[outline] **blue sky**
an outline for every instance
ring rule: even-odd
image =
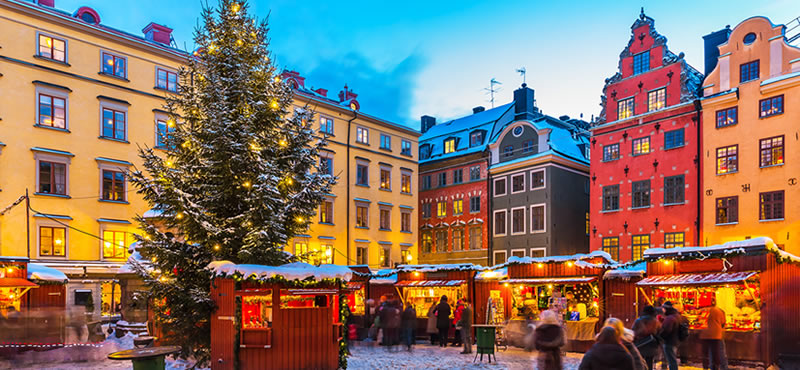
[[[273,52],[280,67],[294,69],[307,77],[307,85],[329,89],[329,96],[335,96],[345,83],[357,93],[363,111],[417,129],[422,114],[434,115],[440,121],[468,114],[475,105],[491,106],[484,91],[493,77],[503,83],[495,99],[498,105],[512,100],[512,91],[523,81],[515,69],[527,68],[527,82],[536,92],[537,105],[547,114],[591,117],[599,113],[600,94],[605,79],[616,72],[619,54],[630,38],[630,27],[643,5],[647,14],[655,19],[657,30],[668,38],[668,45],[674,53],[684,52],[690,64],[702,71],[703,63],[702,36],[729,24],[733,27],[750,16],[763,15],[780,24],[800,16],[800,0],[758,1],[569,1],[407,1],[403,2],[347,1],[250,0],[251,10],[261,17],[269,14]],[[97,10],[104,24],[137,34],[150,20],[170,26],[179,45],[192,49],[192,35],[202,4],[199,0],[56,0],[56,7],[70,12],[85,4]],[[214,6],[217,0],[208,0]]]

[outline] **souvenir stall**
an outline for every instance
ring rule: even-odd
[[[626,327],[630,328],[639,315],[641,310],[645,305],[637,287],[636,283],[644,278],[646,271],[646,261],[636,261],[619,265],[612,269],[606,271],[603,276],[603,290],[604,294],[603,298],[605,315],[604,319],[614,317],[622,320]]]
[[[353,276],[352,270],[345,266],[324,265],[316,266],[298,262],[281,266],[237,265],[227,261],[214,261],[208,267],[215,276],[211,289],[211,296],[218,308],[211,318],[211,369],[311,368],[322,369],[338,369],[342,364],[346,347],[343,336],[341,313],[347,309],[343,299],[345,293],[342,288]]]
[[[511,302],[511,293],[510,284],[505,281],[508,279],[508,267],[488,269],[477,273],[475,277],[475,324],[502,325],[510,318],[510,313],[507,309],[507,302]]]
[[[28,317],[28,311],[25,304],[28,291],[39,286],[27,280],[27,273],[28,257],[0,257],[0,326],[0,343],[11,343],[15,345],[19,343],[31,343],[29,325],[31,321]],[[14,351],[18,349],[1,346],[0,351],[0,357],[8,351]]]
[[[758,362],[766,365],[775,364],[786,355],[796,354],[800,344],[800,322],[796,316],[796,306],[800,298],[800,259],[779,249],[770,238],[755,238],[708,247],[691,247],[647,250],[644,255],[647,262],[647,277],[636,283],[645,300],[649,303],[660,297],[680,305],[690,325],[690,336],[687,342],[689,357],[696,359],[702,358],[699,334],[706,325],[708,310],[714,298],[727,317],[724,338],[730,362]]]
[[[358,335],[359,340],[365,338],[367,331],[369,327],[370,319],[365,313],[366,309],[367,292],[369,285],[369,280],[372,275],[371,271],[367,265],[361,266],[348,266],[353,273],[352,279],[347,283],[343,292],[349,309],[350,315],[347,322],[349,324],[355,325]]]

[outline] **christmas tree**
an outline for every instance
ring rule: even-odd
[[[327,142],[312,129],[313,118],[307,109],[293,109],[291,87],[281,81],[270,58],[267,23],[249,16],[246,2],[220,0],[217,10],[204,8],[201,24],[194,34],[198,48],[180,71],[179,94],[168,96],[166,107],[170,113],[169,130],[162,138],[168,149],[164,156],[149,148],[140,149],[145,172],[138,168],[130,174],[130,180],[146,201],[163,215],[165,225],[154,225],[139,217],[143,235],[138,236],[138,251],[149,263],[136,267],[150,291],[157,324],[166,343],[180,345],[183,357],[192,356],[201,364],[208,362],[210,337],[209,319],[214,309],[209,293],[212,275],[205,269],[212,260],[227,260],[237,263],[276,265],[288,262],[289,256],[281,249],[293,235],[306,229],[312,216],[336,180],[319,169],[319,151]]]

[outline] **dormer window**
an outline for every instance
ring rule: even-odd
[[[472,147],[477,146],[482,144],[483,140],[484,131],[475,131],[470,134],[470,147]]]
[[[637,75],[645,72],[650,69],[650,59],[649,50],[644,52],[637,54],[633,56],[633,75]]]
[[[421,159],[426,159],[430,158],[430,156],[431,148],[429,144],[424,144],[419,147],[420,155]]]
[[[456,140],[455,138],[451,138],[444,141],[444,153],[446,154],[455,152],[456,148]]]

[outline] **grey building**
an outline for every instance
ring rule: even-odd
[[[534,105],[534,91],[524,84],[514,92],[514,119],[495,129],[488,145],[490,156],[489,174],[490,214],[490,254],[493,264],[503,263],[510,257],[566,255],[589,252],[588,216],[589,212],[589,135],[585,128],[588,124],[583,121],[564,116],[557,118],[542,114]]]

